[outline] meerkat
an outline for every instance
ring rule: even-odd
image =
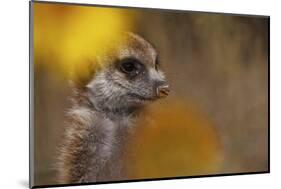
[[[126,151],[125,149],[128,137],[134,128],[136,118],[139,116],[145,106],[155,100],[168,95],[169,91],[169,87],[163,73],[159,68],[158,54],[154,47],[149,42],[139,35],[131,33],[124,34],[122,42],[116,44],[108,54],[95,59],[102,67],[91,70],[91,66],[89,66],[88,75],[77,79],[73,89],[72,106],[68,112],[64,136],[60,150],[58,171],[60,183],[73,183],[111,181],[115,180],[126,179],[126,167],[121,157]]]

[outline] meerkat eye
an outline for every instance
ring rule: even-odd
[[[142,67],[142,65],[138,60],[134,59],[126,59],[122,61],[121,60],[120,69],[121,71],[127,74],[138,74],[140,71]]]
[[[121,67],[122,71],[128,73],[132,72],[136,70],[136,68],[133,62],[124,62],[126,63],[122,63]]]

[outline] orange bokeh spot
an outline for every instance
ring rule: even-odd
[[[223,156],[221,144],[217,134],[210,120],[209,120],[192,106],[184,101],[180,101],[175,101],[163,102],[153,105],[147,112],[148,117],[144,120],[139,120],[138,130],[131,147],[134,149],[132,161],[128,163],[131,171],[131,176],[134,178],[153,178],[168,177],[211,174],[219,172],[223,162]]]

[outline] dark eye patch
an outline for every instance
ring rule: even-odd
[[[119,64],[119,68],[121,72],[125,73],[127,75],[133,77],[131,76],[136,76],[141,73],[145,70],[145,66],[138,60],[134,58],[124,58],[126,59],[122,59]]]

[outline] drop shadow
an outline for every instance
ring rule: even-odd
[[[29,182],[26,180],[22,180],[18,182],[20,185],[26,188],[29,188]]]

